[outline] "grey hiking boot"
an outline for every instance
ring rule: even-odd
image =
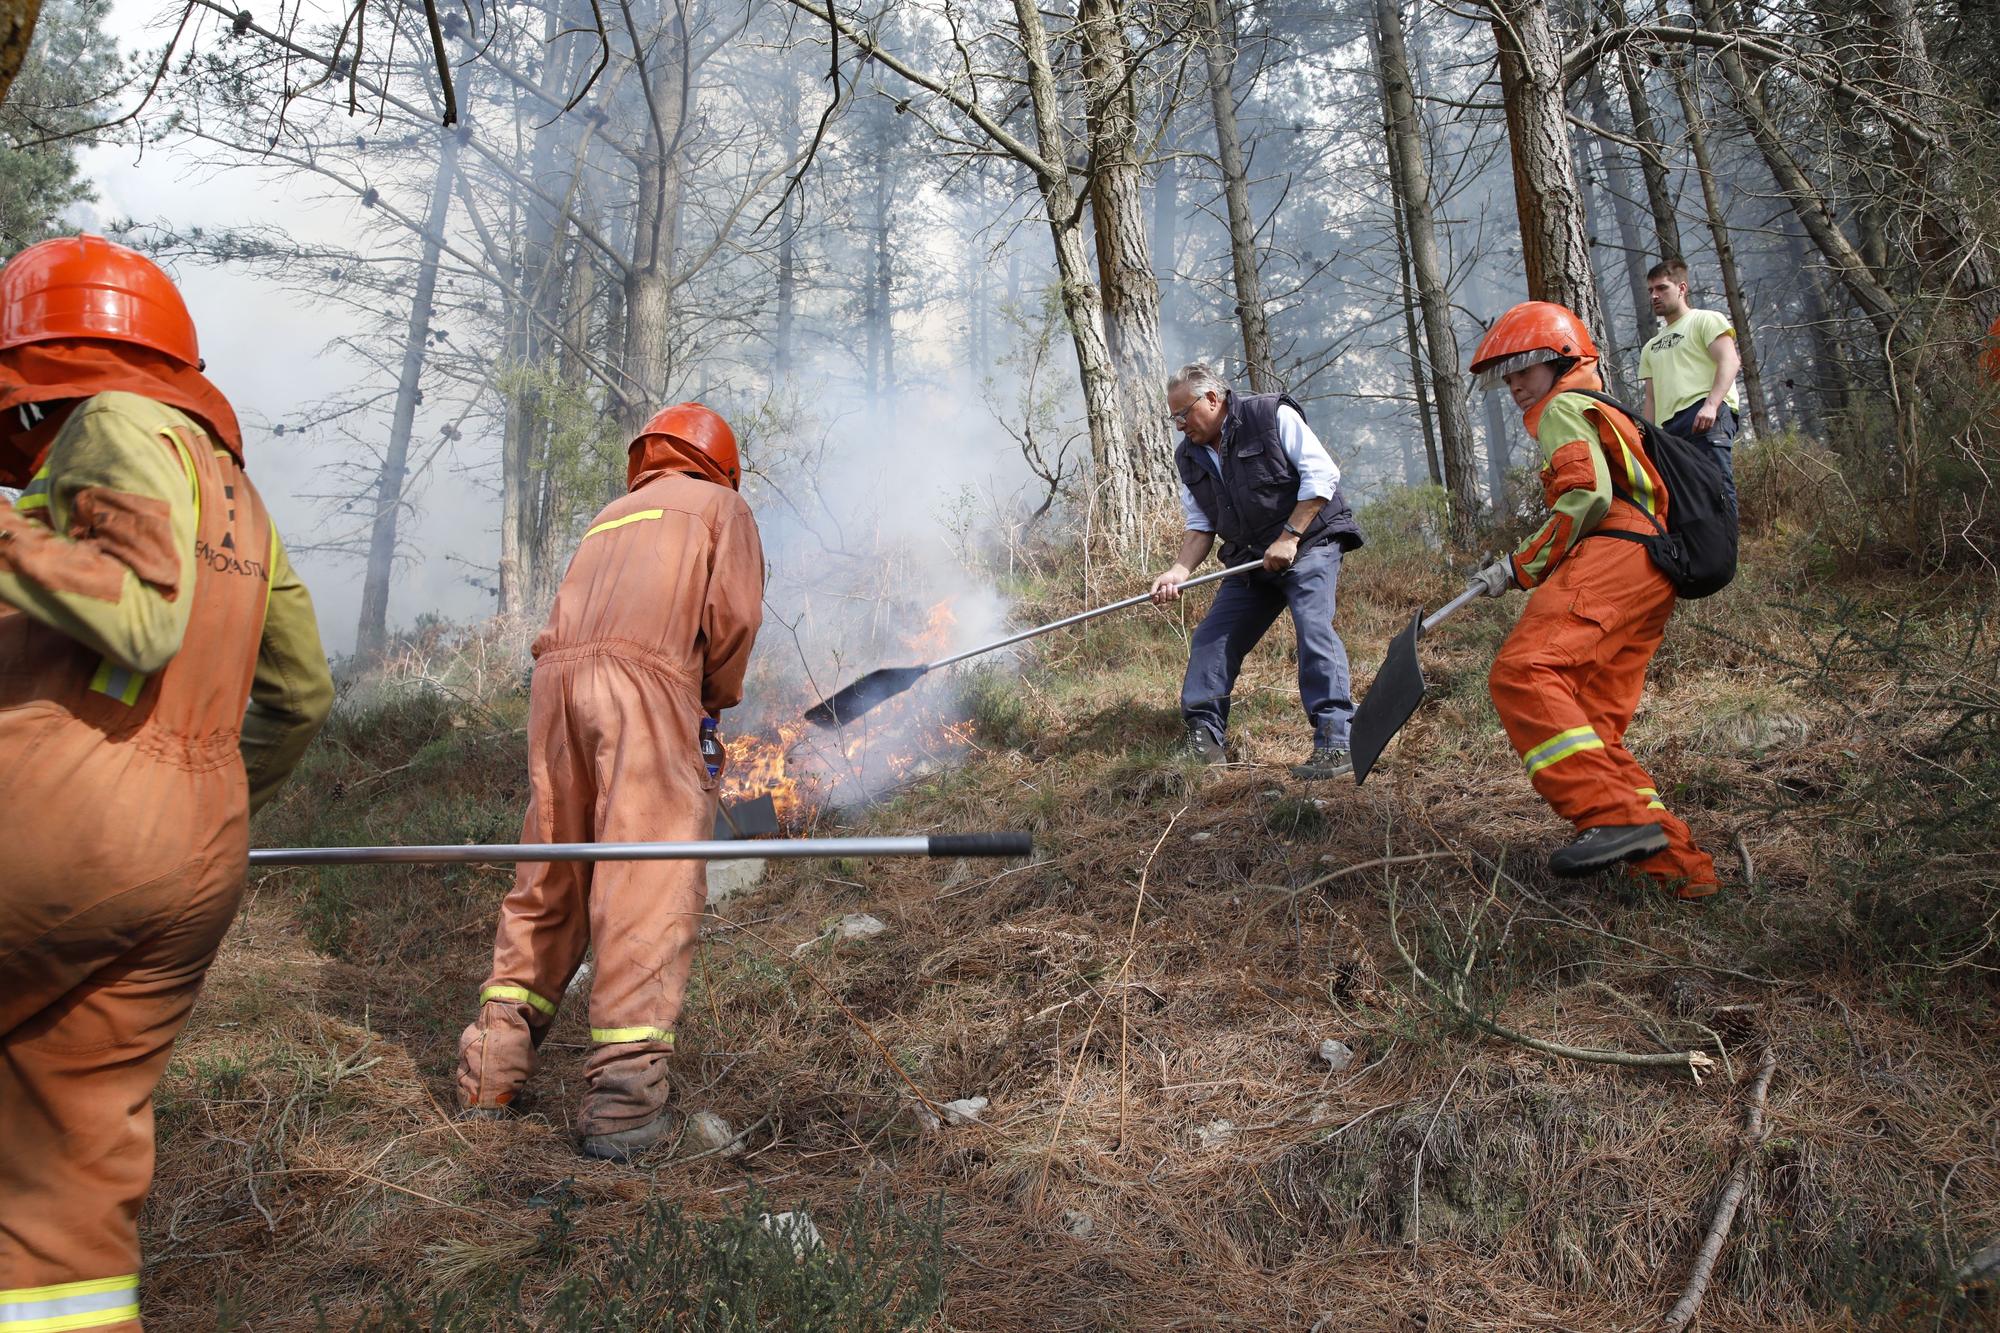
[[[1353,768],[1351,753],[1347,747],[1316,743],[1310,755],[1303,763],[1293,766],[1291,772],[1294,777],[1303,780],[1324,780],[1352,774]]]
[[[1640,859],[1665,849],[1669,838],[1658,823],[1633,826],[1606,825],[1587,829],[1568,845],[1549,856],[1548,869],[1557,877],[1572,878],[1587,876],[1622,862]]]
[[[626,1129],[591,1135],[582,1136],[579,1141],[579,1150],[583,1156],[600,1160],[624,1163],[659,1144],[676,1142],[681,1135],[685,1122],[681,1112],[666,1106],[652,1119]]]
[[[1207,765],[1220,765],[1228,763],[1224,743],[1204,726],[1198,723],[1189,725],[1184,738],[1173,754],[1176,758],[1184,760],[1196,760]]]

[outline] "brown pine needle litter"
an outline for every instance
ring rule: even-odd
[[[977,746],[864,810],[813,816],[819,830],[1034,828],[1035,862],[1006,869],[890,862],[778,867],[720,911],[745,928],[709,932],[682,1021],[674,1079],[683,1111],[714,1110],[739,1134],[730,1150],[622,1167],[580,1160],[570,1143],[585,1041],[583,990],[568,996],[521,1119],[449,1121],[457,1033],[470,1017],[505,876],[472,867],[289,872],[262,880],[220,958],[159,1096],[160,1175],[144,1215],[148,1329],[348,1327],[403,1301],[518,1299],[529,1327],[553,1291],[610,1263],[654,1201],[713,1219],[759,1192],[771,1212],[806,1209],[830,1244],[856,1192],[888,1196],[913,1217],[941,1203],[945,1292],[934,1329],[1657,1329],[1684,1291],[1728,1187],[1735,1205],[1700,1294],[1701,1328],[1994,1328],[1995,1294],[1948,1278],[2000,1232],[1995,839],[1956,823],[1956,791],[1994,771],[1970,744],[1994,687],[1992,654],[1959,653],[1979,614],[1925,583],[1820,588],[1786,546],[1751,546],[1741,587],[1679,611],[1630,742],[1724,869],[1725,893],[1691,908],[1616,880],[1552,882],[1539,867],[1566,832],[1534,798],[1485,703],[1484,670],[1517,602],[1456,619],[1425,642],[1434,692],[1368,785],[1295,783],[1285,770],[1306,748],[1283,626],[1251,659],[1231,714],[1237,764],[1200,774],[1170,758],[1183,639],[1165,614],[1046,644],[1026,683],[967,676]],[[515,686],[499,671],[468,706],[426,690],[345,716],[259,830],[262,844],[510,837],[525,794]],[[1344,571],[1342,627],[1363,685],[1395,628],[1452,581],[1415,557],[1369,547]],[[1017,609],[1023,624],[1081,606],[1074,580],[1053,578]],[[1766,1051],[1776,1066],[1756,1142],[1744,1138],[1751,1079]],[[862,910],[889,930],[793,950]],[[1865,649],[1907,617],[1898,660]],[[1576,1051],[1626,1053],[1644,1068],[1579,1062]],[[989,1104],[962,1124],[940,1112],[974,1096]],[[1338,1069],[1319,1054],[1329,1038],[1352,1052]]]

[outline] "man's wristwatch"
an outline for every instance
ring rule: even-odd
[[[1305,534],[1302,530],[1296,528],[1287,520],[1282,526],[1284,532],[1293,536],[1302,539]]]

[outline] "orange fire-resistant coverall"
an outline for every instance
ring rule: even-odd
[[[152,1095],[245,884],[249,810],[277,792],[331,706],[332,689],[311,603],[240,460],[234,418],[217,393],[203,419],[136,392],[111,391],[62,404],[63,421],[19,498],[0,509],[0,978],[0,1330],[137,1329],[140,1256],[136,1221],[154,1169]],[[47,399],[11,377],[10,357],[45,364],[51,344],[0,352],[0,411]],[[106,367],[127,353],[86,352]]]
[[[1501,720],[1538,793],[1579,830],[1604,825],[1660,824],[1669,838],[1668,848],[1630,867],[1685,897],[1702,897],[1717,889],[1712,859],[1696,847],[1685,824],[1667,810],[1653,781],[1622,742],[1640,701],[1646,670],[1675,606],[1675,590],[1640,544],[1625,539],[1589,539],[1605,531],[1655,532],[1635,504],[1665,521],[1670,498],[1642,447],[1636,425],[1618,411],[1566,390],[1602,388],[1592,360],[1586,359],[1560,378],[1549,396],[1525,412],[1525,426],[1539,441],[1544,462],[1540,475],[1551,517],[1511,558],[1516,581],[1533,593],[1491,667],[1488,683]]]
[[[716,795],[699,748],[700,721],[738,703],[761,612],[764,567],[759,535],[749,507],[732,489],[685,474],[671,441],[653,438],[631,493],[607,506],[588,527],[561,585],[547,625],[536,640],[529,729],[530,795],[523,842],[701,840],[712,835]],[[657,1116],[668,1100],[666,1069],[707,897],[703,862],[522,863],[500,913],[492,974],[480,991],[481,1012],[460,1040],[459,1099],[468,1108],[510,1105],[535,1067],[535,1050],[591,943],[596,942],[586,1087],[577,1129],[585,1137],[638,1127]]]

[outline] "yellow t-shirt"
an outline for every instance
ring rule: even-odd
[[[1707,349],[1718,336],[1735,336],[1729,319],[1720,312],[1690,308],[1677,320],[1660,330],[1642,349],[1639,365],[1640,378],[1652,381],[1655,420],[1664,423],[1679,412],[1706,398],[1714,382],[1716,363]],[[1738,392],[1733,381],[1724,399],[1733,410],[1738,407]]]

